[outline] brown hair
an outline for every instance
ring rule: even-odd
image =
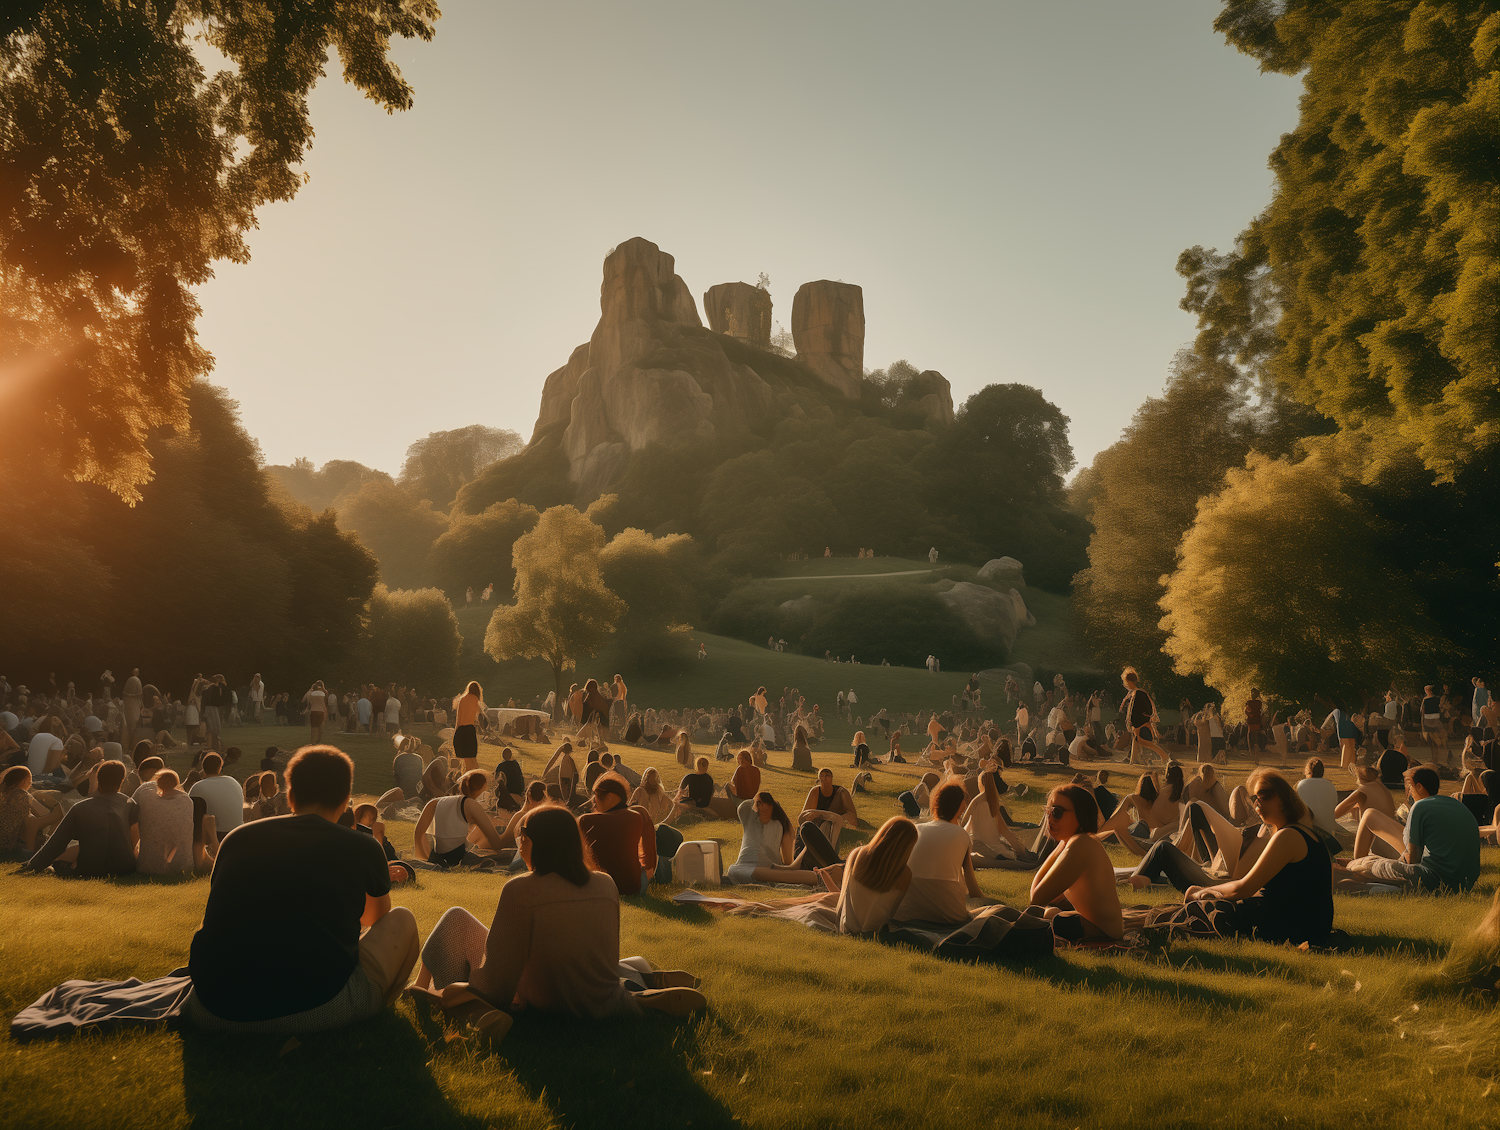
[[[1245,786],[1248,793],[1253,797],[1259,790],[1258,786],[1263,783],[1270,787],[1281,802],[1283,812],[1289,823],[1301,823],[1307,816],[1308,810],[1293,786],[1281,773],[1271,767],[1258,767],[1250,773]]]
[[[917,841],[917,827],[910,819],[898,816],[887,820],[868,844],[862,850],[860,859],[854,871],[854,879],[868,889],[876,893],[890,892],[908,862],[911,852]]]
[[[116,759],[102,762],[97,772],[96,779],[101,792],[117,792],[122,785],[126,774],[125,765]]]
[[[1083,785],[1069,784],[1054,789],[1053,794],[1067,798],[1072,803],[1080,834],[1090,835],[1097,832],[1099,823],[1099,810],[1092,790]]]
[[[352,786],[353,762],[343,751],[329,745],[313,745],[302,748],[294,755],[285,771],[289,795],[303,805],[331,809],[340,807],[348,801]]]
[[[1324,773],[1324,764],[1320,758],[1312,757],[1306,761],[1304,768],[1304,776],[1311,779],[1323,778]]]
[[[614,795],[618,798],[620,808],[628,807],[629,797],[628,786],[624,779],[611,772],[605,772],[599,776],[595,783],[593,791],[596,796],[606,793]]]
[[[168,792],[177,787],[180,782],[180,777],[176,771],[169,769],[163,769],[154,778],[158,796],[165,797]]]
[[[967,798],[963,785],[956,782],[950,782],[937,789],[931,798],[931,810],[938,819],[949,822],[958,814]]]
[[[530,810],[522,819],[519,830],[531,843],[531,872],[537,876],[555,873],[577,887],[585,887],[590,880],[592,858],[576,819],[569,810],[558,804],[544,804]]]
[[[489,782],[489,774],[480,768],[466,772],[460,776],[456,784],[458,792],[466,798],[474,798],[483,793]]]

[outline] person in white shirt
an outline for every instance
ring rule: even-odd
[[[892,918],[898,921],[916,920],[960,924],[969,921],[967,897],[982,897],[973,866],[970,835],[957,823],[967,802],[963,784],[951,781],[935,790],[931,797],[932,821],[918,825],[918,841],[908,861],[913,880]]]
[[[34,778],[49,776],[58,776],[63,773],[62,764],[65,742],[51,729],[45,729],[37,732],[30,740],[27,752],[27,764]],[[49,787],[46,783],[42,783],[43,788]]]
[[[214,815],[218,832],[222,836],[243,824],[244,794],[242,786],[235,779],[222,776],[223,761],[219,754],[209,753],[202,758],[201,767],[205,776],[191,787],[188,796],[203,799],[209,815]]]
[[[1303,779],[1296,783],[1296,792],[1308,809],[1312,823],[1320,830],[1342,841],[1346,840],[1352,843],[1353,837],[1339,825],[1335,813],[1338,802],[1338,791],[1333,782],[1324,776],[1325,767],[1321,759],[1314,757],[1306,762]]]
[[[391,693],[386,702],[384,719],[387,732],[393,733],[398,731],[400,726],[400,720],[401,702],[395,693]]]
[[[303,702],[309,706],[309,720],[312,744],[320,743],[322,727],[327,716],[328,705],[326,688],[322,680],[317,680],[303,697]]]

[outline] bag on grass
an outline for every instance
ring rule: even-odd
[[[672,876],[674,881],[691,885],[697,883],[721,886],[723,869],[720,844],[713,840],[685,841],[678,849],[672,861]]]

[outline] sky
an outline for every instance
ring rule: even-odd
[[[761,4],[446,0],[433,42],[397,40],[391,54],[416,90],[413,110],[390,115],[343,82],[335,63],[310,97],[316,139],[303,168],[310,179],[293,201],[262,208],[247,265],[224,263],[201,290],[200,336],[268,461],[351,459],[397,473],[407,445],[430,432],[483,423],[532,435],[543,381],[595,328],[603,255],[633,235],[659,244],[698,300],[712,284],[769,275],[775,321],[789,328],[791,299],[803,281],[837,278],[864,288],[867,369],[902,358],[948,377],[957,403],[992,382],[1033,384],[1067,414],[1080,467],[1117,439],[1142,399],[1160,393],[1173,355],[1195,334],[1174,262],[1192,244],[1225,248],[1271,198],[1270,150],[1295,124],[1299,81],[1265,74],[1212,31],[1216,0],[1121,0],[907,4],[810,0]]]

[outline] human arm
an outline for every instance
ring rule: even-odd
[[[365,906],[361,919],[361,925],[365,927],[372,926],[392,910],[392,903],[389,893],[379,896],[366,895]]]
[[[643,806],[632,806],[631,811],[637,812],[640,817],[642,831],[640,853],[641,864],[644,870],[654,873],[658,862],[656,847],[655,826],[647,809]]]
[[[1085,862],[1083,855],[1071,841],[1062,845],[1052,853],[1034,877],[1030,892],[1030,904],[1045,906],[1055,903],[1083,873]]]
[[[488,814],[480,804],[472,798],[466,798],[464,802],[464,811],[466,819],[477,828],[492,850],[499,852],[503,847],[500,835],[496,830]]]
[[[414,853],[419,860],[427,861],[430,856],[430,848],[427,836],[427,830],[434,819],[437,801],[429,801],[424,808],[414,831],[413,843]]]
[[[795,835],[790,829],[786,829],[781,839],[780,851],[782,866],[791,867],[795,857]]]
[[[1300,834],[1288,827],[1277,831],[1244,876],[1208,887],[1191,887],[1185,894],[1186,901],[1213,899],[1242,900],[1256,894],[1287,865],[1297,861],[1299,849],[1304,855],[1308,848]]]
[[[1364,799],[1363,785],[1355,788],[1348,797],[1338,803],[1334,810],[1335,817],[1341,817],[1358,809]]]
[[[963,876],[968,895],[977,898],[985,897],[978,884],[971,854],[965,852],[962,864]]]
[[[75,816],[78,806],[74,805],[65,815],[44,844],[24,865],[23,870],[40,871],[51,865],[69,846],[71,839],[76,838],[78,821]]]

